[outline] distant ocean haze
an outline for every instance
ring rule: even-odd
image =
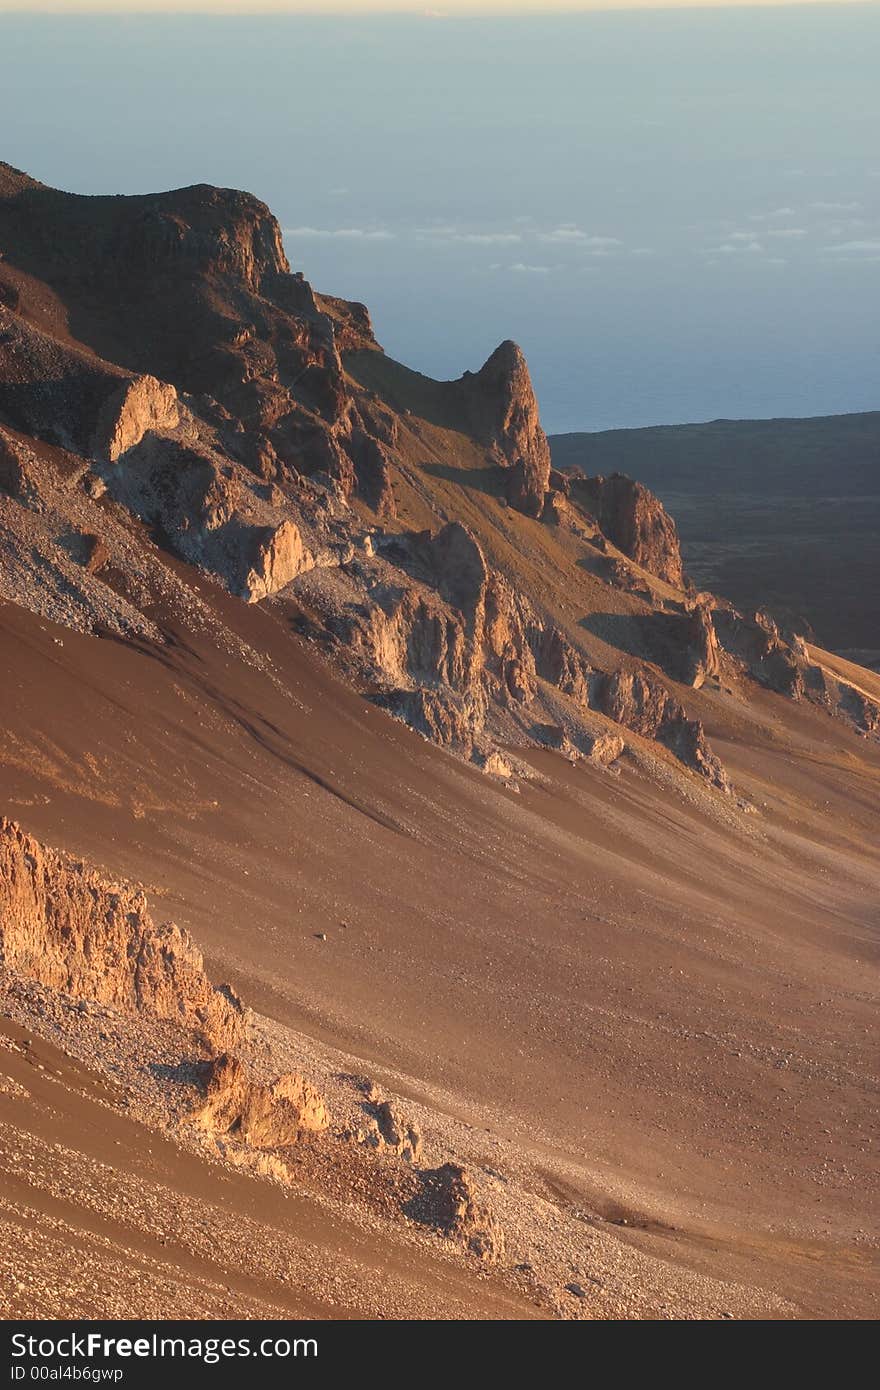
[[[283,224],[289,259],[320,289],[366,301],[386,350],[417,369],[444,378],[478,366],[503,337],[519,340],[529,359],[547,429],[555,432],[729,417],[820,414],[875,409],[880,405],[877,294],[880,277],[880,6],[869,5],[735,10],[600,13],[563,17],[469,20],[416,18],[0,17],[0,155],[49,183],[80,192],[143,191],[202,181],[248,188],[268,202]]]

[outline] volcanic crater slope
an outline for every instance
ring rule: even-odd
[[[687,580],[674,521],[640,481],[553,468],[523,353],[509,341],[455,381],[433,381],[392,360],[376,342],[366,307],[315,291],[289,263],[276,219],[254,196],[207,185],[140,197],[82,197],[60,192],[0,163],[0,628],[7,659],[0,755],[0,984],[9,1018],[9,1083],[0,1078],[0,1200],[17,1250],[41,1288],[15,1305],[90,1316],[173,1307],[218,1316],[316,1311],[377,1316],[680,1316],[863,1312],[876,1292],[863,1210],[873,1182],[863,1121],[876,1085],[870,1032],[876,940],[880,687],[876,675]],[[58,1202],[103,1295],[44,1273],[59,1269]],[[170,1190],[188,1235],[169,1266],[156,1241]],[[65,1132],[52,1133],[49,1081],[26,1060],[51,1043]],[[76,1096],[115,1116],[106,1144],[79,1123]],[[311,1195],[290,1217],[260,1182]],[[136,1228],[120,1230],[114,1181],[139,1211]],[[316,1283],[315,1250],[337,1256],[338,1278]],[[143,1154],[142,1123],[169,1140],[154,1161]],[[86,1199],[78,1162],[105,1174]],[[224,1270],[222,1231],[236,1233]]]

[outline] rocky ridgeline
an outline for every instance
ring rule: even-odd
[[[564,631],[543,609],[540,586],[489,565],[475,532],[452,519],[431,532],[406,531],[397,521],[396,486],[412,474],[400,442],[411,426],[403,413],[347,373],[344,353],[382,357],[364,306],[317,294],[287,263],[278,224],[264,204],[246,194],[203,186],[137,198],[77,198],[45,187],[0,164],[0,422],[0,541],[8,560],[0,591],[81,628],[156,636],[152,620],[138,617],[131,553],[120,563],[119,527],[133,517],[162,545],[252,603],[283,592],[301,612],[301,624],[331,647],[340,668],[372,692],[373,699],[427,737],[495,768],[498,742],[542,742],[539,729],[554,726],[573,755],[618,746],[619,738],[653,740],[716,788],[728,785],[701,727],[667,686],[667,679],[693,689],[723,679],[754,679],[795,699],[811,700],[870,731],[880,713],[862,693],[832,677],[760,615],[748,618],[710,596],[686,593],[676,526],[653,493],[622,475],[592,478],[553,470],[526,362],[516,344],[503,342],[480,370],[448,383],[433,383],[440,416],[454,420],[496,474],[498,490],[529,527],[565,527],[581,546],[586,568],[643,610],[629,620],[628,659],[598,669],[575,630]],[[35,454],[38,442],[64,450],[87,498],[53,496]]]

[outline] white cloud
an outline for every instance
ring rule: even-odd
[[[306,226],[291,228],[283,228],[283,236],[297,239],[344,239],[373,241],[394,239],[394,233],[383,229],[361,228],[349,228],[323,229]]]
[[[498,245],[519,243],[523,238],[519,232],[493,231],[482,232],[464,231],[457,225],[437,225],[415,228],[415,234],[419,239],[442,240],[460,244],[479,245]]]
[[[868,255],[880,253],[880,239],[874,237],[873,239],[853,240],[823,248],[828,254],[839,255]]]
[[[869,224],[864,218],[850,218],[835,223],[828,226],[827,231],[828,236],[836,238],[844,236],[869,225]]]
[[[511,272],[521,274],[535,274],[544,275],[551,273],[551,267],[542,265],[529,264],[521,262],[517,262],[508,267]]]
[[[727,256],[747,254],[763,254],[764,249],[760,242],[753,240],[746,241],[741,239],[735,241],[731,239],[716,247],[706,250],[703,254],[711,256],[723,255]]]
[[[769,221],[781,219],[795,215],[795,209],[785,206],[764,213],[754,214],[750,216],[750,221]]]
[[[802,228],[790,228],[778,229],[768,229],[767,236],[782,239],[799,239],[808,235],[807,230]]]
[[[818,201],[810,204],[811,208],[818,211],[831,212],[856,211],[860,210],[862,205],[857,201],[842,202],[828,201]]]
[[[615,237],[589,234],[573,223],[561,224],[551,231],[538,234],[538,239],[543,242],[554,244],[572,244],[593,251],[608,251],[623,246],[622,241]]]
[[[454,234],[450,239],[455,242],[476,245],[487,245],[519,243],[522,239],[521,235],[517,233],[502,233],[468,233]]]

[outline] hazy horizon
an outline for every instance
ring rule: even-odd
[[[282,223],[291,263],[320,289],[367,302],[386,351],[420,371],[447,378],[479,365],[502,338],[514,337],[526,350],[549,431],[741,417],[829,414],[880,408],[875,294],[880,270],[880,154],[875,150],[880,101],[874,58],[880,37],[880,7],[815,5],[803,8],[609,13],[510,19],[318,18],[0,17],[0,156],[49,183],[82,193],[149,191],[202,181],[247,188],[268,202]]]
[[[594,0],[550,0],[550,4],[537,0],[443,0],[432,6],[421,0],[258,0],[255,4],[245,0],[145,0],[0,0],[0,13],[51,14],[77,13],[82,14],[239,14],[247,18],[265,15],[413,15],[431,19],[468,16],[546,16],[620,10],[701,8],[765,8],[828,3],[828,0],[673,0]],[[866,4],[872,0],[833,0],[837,4]]]

